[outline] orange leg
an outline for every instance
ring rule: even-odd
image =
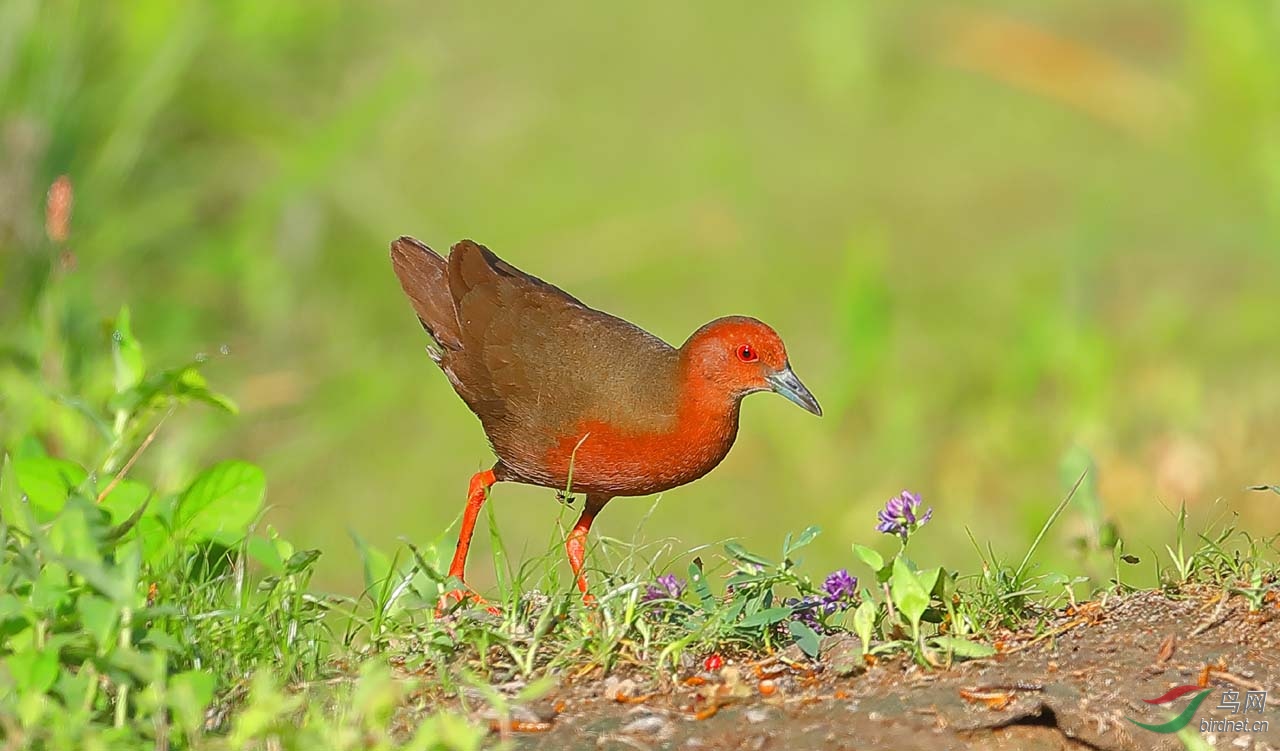
[[[585,507],[577,522],[567,537],[565,545],[571,568],[577,580],[577,585],[583,596],[584,602],[591,604],[596,600],[588,591],[588,584],[583,571],[585,561],[586,545],[588,533],[596,515],[610,499],[606,497],[592,496],[588,495],[585,502]]]
[[[455,577],[465,584],[464,570],[470,544],[479,513],[486,499],[488,490],[497,480],[494,470],[487,470],[475,474],[471,479],[458,542],[448,572],[449,577]],[[479,604],[486,604],[484,600],[473,592],[458,589],[448,592],[443,596],[440,610],[451,600],[473,599]],[[490,612],[496,612],[495,608],[489,607]]]

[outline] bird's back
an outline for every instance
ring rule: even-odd
[[[672,429],[678,406],[677,351],[660,339],[623,320],[587,306],[556,287],[515,268],[475,242],[463,241],[454,246],[447,260],[412,239],[404,238],[393,244],[392,257],[399,278],[423,324],[440,346],[435,357],[459,394],[480,419],[496,453],[515,478],[536,484],[559,485],[564,481],[564,466],[549,466],[548,457],[586,423],[602,423],[626,433],[653,434]]]

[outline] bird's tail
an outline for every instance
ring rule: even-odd
[[[459,325],[452,295],[449,287],[447,261],[424,244],[411,237],[402,236],[391,243],[391,259],[394,270],[406,295],[424,328],[443,348],[457,350],[462,348]],[[431,353],[439,360],[438,353]]]

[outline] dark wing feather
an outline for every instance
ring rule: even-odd
[[[448,266],[445,260],[426,245],[411,237],[403,236],[391,243],[391,258],[394,270],[422,325],[439,344],[450,350],[457,350],[462,347],[457,316],[448,281]]]

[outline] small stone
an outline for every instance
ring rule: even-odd
[[[631,678],[621,679],[616,676],[611,676],[604,681],[602,689],[602,694],[604,698],[614,701],[624,701],[636,695],[636,684]]]
[[[757,708],[753,708],[748,710],[744,713],[747,721],[754,724],[758,724],[769,720],[771,714],[768,710]]]
[[[664,734],[664,731],[669,731],[669,722],[663,717],[656,715],[645,715],[634,720],[621,727],[620,732],[630,734],[655,735]]]

